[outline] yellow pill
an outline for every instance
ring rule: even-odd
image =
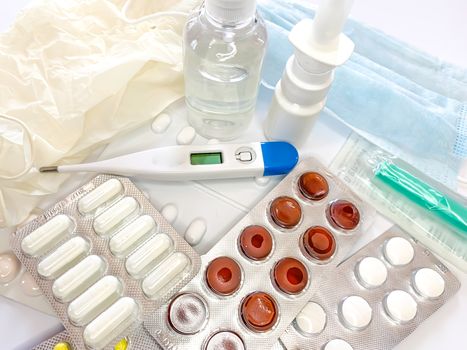
[[[53,350],[73,350],[72,346],[68,343],[64,342],[59,342],[61,343],[58,343],[54,346]]]
[[[124,338],[121,340],[115,345],[114,350],[126,350],[128,346],[128,342],[127,338]]]

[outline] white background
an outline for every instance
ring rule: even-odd
[[[467,0],[356,0],[352,15],[356,19],[371,25],[422,50],[452,63],[467,67]],[[410,350],[417,349],[430,350],[451,349],[460,350],[467,349],[467,287],[464,285],[459,295],[419,328],[415,333],[398,346],[396,350]],[[60,326],[57,320],[0,297],[0,348],[8,350],[13,349],[27,349],[59,330]],[[0,31],[6,31],[14,20],[17,12],[31,0],[0,0]],[[465,284],[467,280],[465,275],[461,277]],[[313,3],[318,3],[318,0],[309,0]]]

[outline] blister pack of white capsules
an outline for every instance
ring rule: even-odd
[[[131,335],[133,330],[142,324],[144,317],[169,300],[171,296],[190,281],[199,271],[201,261],[199,256],[175,231],[129,179],[103,175],[97,177],[68,196],[14,234],[10,243],[13,250],[25,267],[31,274],[79,349],[111,349],[124,337],[138,349]]]
[[[354,255],[338,266],[334,273],[329,275],[323,285],[314,295],[281,337],[282,342],[288,350],[366,350],[371,349],[388,350],[394,347],[415,330],[415,328],[443,305],[459,290],[460,284],[454,275],[428,250],[413,239],[399,228],[393,228],[361,249]]]
[[[363,234],[372,216],[372,212],[336,178],[315,160],[311,159],[302,162],[248,214],[226,234],[224,238],[202,257],[202,267],[197,276],[175,296],[145,321],[145,326],[164,349],[213,349],[222,350],[259,349],[264,350],[272,347],[282,333],[308,301],[314,291],[320,287],[320,276],[331,273],[339,261],[344,258],[356,240]]]

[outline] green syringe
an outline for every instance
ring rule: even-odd
[[[414,203],[426,209],[431,213],[459,230],[458,232],[467,236],[467,207],[453,199],[445,195],[430,185],[405,170],[390,162],[389,161],[380,162],[375,170],[375,179],[379,180]]]

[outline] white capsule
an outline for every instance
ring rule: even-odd
[[[428,268],[422,268],[415,273],[413,280],[414,289],[422,296],[427,298],[434,299],[440,297],[444,293],[445,289],[445,281],[443,277],[436,271],[432,269]]]
[[[152,124],[152,130],[156,133],[161,134],[165,132],[171,124],[172,120],[171,116],[166,113],[161,113],[160,115],[155,118]]]
[[[112,340],[130,327],[134,323],[138,320],[138,305],[134,299],[127,297],[123,297],[116,302],[101,314],[86,327],[83,333],[83,336],[85,343],[89,348],[97,350],[106,347]]]
[[[175,285],[183,278],[182,273],[190,265],[190,259],[185,254],[177,252],[170,256],[164,261],[143,280],[142,287],[144,293],[151,299],[156,299],[160,297],[160,292],[167,287]]]
[[[414,319],[417,313],[418,308],[417,303],[412,296],[408,293],[404,291],[400,290],[395,290],[390,293],[384,300],[384,308],[389,316],[398,323],[405,323],[409,322]]]
[[[196,132],[194,128],[190,126],[186,126],[181,130],[177,136],[176,140],[179,145],[186,145],[191,144],[194,140],[196,136]]]
[[[82,293],[98,280],[105,272],[106,264],[101,257],[94,255],[86,257],[86,258],[66,272],[53,283],[52,291],[56,299],[63,303],[69,302]]]
[[[135,247],[139,242],[146,237],[155,230],[156,224],[153,218],[147,215],[145,215],[138,218],[134,221],[129,224],[111,238],[109,242],[109,247],[112,253],[118,257],[124,257],[128,255]]]
[[[172,249],[172,239],[165,234],[157,234],[148,241],[132,254],[126,261],[125,265],[128,272],[131,276],[137,279],[143,278],[147,273],[169,255]]]
[[[173,224],[175,221],[178,215],[178,210],[176,206],[172,204],[166,204],[162,209],[161,213],[166,220],[171,224]]]
[[[412,245],[409,241],[404,238],[400,237],[393,237],[385,244],[384,249],[384,255],[386,259],[391,265],[396,266],[403,266],[409,264],[413,259],[415,254],[414,249]]]
[[[67,311],[70,321],[74,324],[78,326],[86,325],[116,301],[123,294],[123,285],[115,276],[105,276],[70,303]]]
[[[71,233],[74,227],[73,221],[67,215],[58,215],[35,230],[23,239],[21,243],[21,248],[25,254],[33,257],[37,257],[45,253],[53,248],[58,243]]]
[[[184,237],[187,242],[192,246],[195,246],[200,243],[206,232],[207,228],[206,221],[202,219],[195,219],[195,220],[191,222],[186,231]]]
[[[90,243],[81,237],[74,237],[60,246],[37,265],[37,270],[40,276],[47,279],[54,279],[62,275],[65,271],[69,269],[85,256],[86,256],[90,249]]]
[[[139,207],[137,201],[132,197],[125,197],[114,205],[106,210],[95,219],[93,226],[96,233],[102,236],[109,233],[126,219],[137,211]]]
[[[359,296],[350,296],[343,301],[340,306],[340,313],[341,319],[346,327],[353,330],[361,330],[367,327],[370,323],[372,319],[372,309],[366,300]]]
[[[111,179],[97,187],[88,194],[79,200],[78,205],[78,210],[83,214],[87,214],[95,211],[96,209],[114,199],[123,192],[123,187],[121,182],[116,179]]]

